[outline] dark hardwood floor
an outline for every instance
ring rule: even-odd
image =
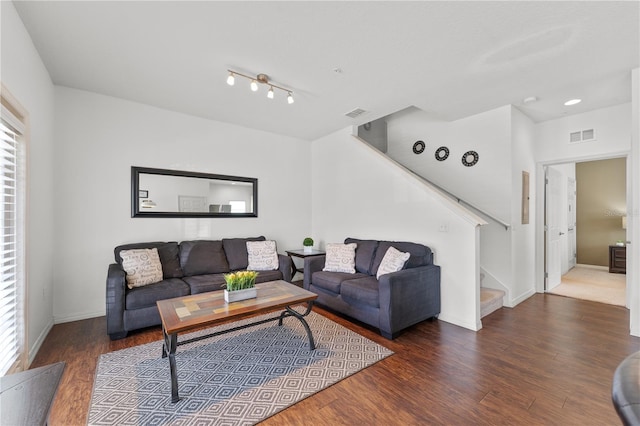
[[[336,425],[444,424],[449,425],[621,425],[611,402],[610,391],[614,370],[627,355],[640,350],[640,338],[629,336],[629,314],[625,308],[551,295],[536,294],[513,309],[503,308],[483,319],[483,329],[477,333],[440,321],[427,321],[410,328],[393,341],[386,340],[375,331],[318,308],[313,310],[395,351],[394,355],[304,400],[266,420],[265,425],[299,424]],[[66,369],[50,417],[50,425],[84,425],[86,421],[97,361],[100,354],[162,339],[159,327],[135,333],[123,340],[111,342],[106,333],[105,317],[54,325],[33,363],[32,368],[60,361],[66,361]]]

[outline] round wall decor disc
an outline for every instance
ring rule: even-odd
[[[477,152],[473,151],[467,151],[462,157],[462,164],[467,167],[471,167],[475,165],[478,161],[479,160],[479,156]]]
[[[443,161],[447,159],[449,155],[449,150],[446,146],[441,146],[436,150],[435,154],[435,158],[439,161]]]
[[[424,142],[420,140],[418,141],[416,141],[413,146],[413,152],[416,154],[421,154],[424,150],[426,146]]]

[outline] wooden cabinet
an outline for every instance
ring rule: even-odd
[[[609,273],[622,273],[626,274],[626,246],[609,246]]]

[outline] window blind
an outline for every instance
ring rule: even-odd
[[[2,347],[0,354],[0,376],[22,368],[21,361],[24,357],[24,291],[23,266],[24,261],[23,248],[24,201],[23,203],[24,173],[21,161],[22,157],[21,137],[24,131],[22,123],[3,106],[0,121],[0,193],[2,210],[0,215],[0,340]]]

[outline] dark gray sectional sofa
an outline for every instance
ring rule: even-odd
[[[440,298],[440,267],[433,264],[433,254],[429,247],[417,243],[368,240],[346,238],[345,244],[356,243],[355,266],[356,273],[332,272],[323,271],[325,256],[307,257],[304,262],[304,288],[318,294],[317,303],[378,328],[383,336],[389,339],[395,338],[401,330],[422,321],[439,315],[441,303]],[[379,281],[375,276],[387,249],[391,246],[403,252],[409,252],[410,256],[402,270],[380,276]]]
[[[221,290],[224,283],[224,274],[232,271],[243,270],[248,266],[246,241],[265,241],[265,236],[253,238],[239,238],[216,240],[199,240],[178,242],[153,242],[121,245],[114,249],[116,263],[109,265],[106,283],[106,304],[107,332],[112,340],[124,338],[129,331],[160,324],[161,320],[156,305],[157,300],[166,299],[217,290]],[[131,289],[127,287],[125,271],[122,266],[121,250],[157,248],[162,266],[163,281]],[[255,283],[281,279],[290,282],[292,266],[290,257],[278,254],[279,269],[271,271],[260,271]]]

